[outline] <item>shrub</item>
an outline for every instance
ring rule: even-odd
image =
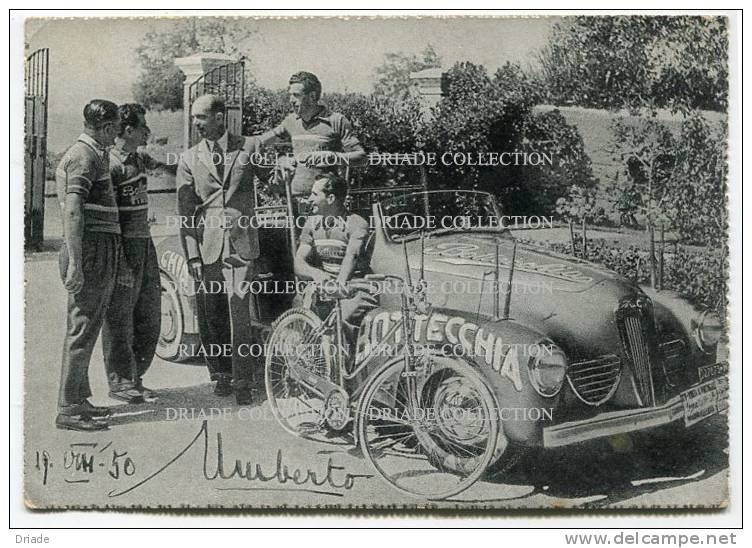
[[[333,110],[342,113],[349,119],[358,138],[366,151],[397,152],[413,152],[417,150],[417,132],[420,119],[420,107],[416,100],[395,101],[380,97],[355,93],[331,93],[324,95],[323,102]]]
[[[286,91],[282,90],[273,91],[251,83],[246,86],[244,97],[243,118],[243,135],[257,135],[275,127],[282,121],[290,109]]]
[[[588,215],[588,220],[596,223],[595,188],[597,181],[593,176],[591,161],[585,150],[582,137],[574,126],[569,125],[558,110],[531,115],[527,121],[524,133],[524,145],[529,149],[550,156],[553,160],[552,165],[526,166],[520,174],[523,199],[537,211],[548,213],[553,212],[559,213],[557,207],[561,198],[570,196],[574,188],[578,188],[583,197],[587,197],[589,208],[575,216],[575,220],[581,220],[583,215]]]
[[[568,124],[558,111],[535,114],[531,109],[540,96],[537,84],[516,65],[508,63],[490,77],[483,66],[460,62],[446,73],[444,96],[434,109],[433,114],[420,129],[427,150],[475,155],[488,152],[534,152],[552,157],[552,165],[469,166],[465,165],[437,166],[430,170],[430,182],[439,187],[456,187],[461,180],[462,186],[490,192],[499,198],[505,209],[518,215],[529,214],[545,215],[553,212],[558,198],[565,196],[572,184],[588,188],[595,185],[590,162],[577,129]]]
[[[633,213],[639,211],[646,215],[648,224],[654,224],[665,211],[665,202],[671,190],[669,183],[675,164],[675,157],[673,153],[675,142],[673,135],[665,123],[653,118],[632,118],[618,117],[613,120],[610,129],[613,136],[610,145],[613,160],[618,167],[612,186],[618,207],[621,211]]]
[[[561,197],[557,199],[555,210],[556,215],[562,220],[574,222],[580,224],[584,219],[589,223],[603,226],[611,223],[603,207],[597,206],[597,193],[595,188],[584,188],[575,184],[568,191],[565,197]]]
[[[672,229],[676,230],[684,243],[706,245],[723,245],[727,230],[726,196],[727,150],[725,121],[712,123],[696,111],[684,119],[675,135],[665,123],[652,118],[616,119],[612,125],[613,137],[611,151],[620,168],[610,189],[616,194],[618,208],[627,211],[644,210],[648,220],[656,224],[660,220],[668,220]]]
[[[677,291],[689,301],[709,308],[717,312],[721,318],[725,318],[725,310],[727,305],[726,284],[728,268],[727,258],[723,252],[715,250],[691,251],[681,247],[667,247],[664,253],[664,271],[663,288]],[[587,239],[587,260],[601,265],[643,285],[651,283],[650,251],[632,245],[626,248],[608,245],[601,239]],[[572,255],[572,243],[557,243],[520,240],[525,243],[542,247],[561,253]],[[582,243],[581,235],[575,234],[576,255],[581,257]],[[657,251],[656,253],[656,273],[658,269]]]
[[[688,242],[714,246],[725,245],[728,223],[726,204],[727,148],[726,122],[710,123],[697,113],[683,121],[673,152],[675,159],[675,166],[668,183],[670,190],[666,199],[666,208],[670,213],[674,226],[684,240]]]
[[[445,94],[434,108],[431,116],[421,128],[422,138],[428,151],[474,154],[493,152],[514,152],[522,149],[523,128],[533,103],[531,98],[526,96],[514,85],[503,86],[514,82],[509,76],[503,83],[490,77],[483,66],[465,62],[456,64],[445,74]],[[455,186],[460,180],[468,187],[496,192],[516,185],[515,166],[497,167],[488,167],[461,165],[439,166],[431,170],[431,179],[438,186]]]

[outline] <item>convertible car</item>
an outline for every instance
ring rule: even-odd
[[[405,272],[405,255],[414,278],[423,280],[431,312],[415,319],[414,342],[434,353],[464,361],[480,373],[493,394],[502,419],[503,436],[511,446],[551,448],[668,425],[689,427],[708,417],[726,411],[728,365],[723,356],[723,324],[713,312],[697,308],[673,292],[642,287],[632,281],[587,261],[518,243],[510,230],[488,219],[501,218],[501,211],[490,194],[460,190],[404,193],[370,204],[371,235],[367,247],[373,273]],[[157,242],[163,285],[162,331],[158,354],[164,359],[177,361],[190,358],[191,343],[198,339],[193,297],[180,289],[191,285],[176,235]],[[270,259],[276,280],[291,279],[290,234],[283,227],[284,212],[270,212],[260,236],[262,248]],[[358,332],[357,352],[383,341],[394,322],[399,320],[399,296],[385,289],[379,296],[379,306],[365,317]],[[268,294],[259,296],[259,329],[263,332],[289,306],[292,295]]]

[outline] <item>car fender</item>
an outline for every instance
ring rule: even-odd
[[[679,293],[675,291],[665,290],[658,291],[649,287],[642,287],[643,291],[650,297],[653,303],[656,325],[661,332],[678,332],[690,343],[689,347],[694,366],[697,366],[726,359],[725,354],[726,350],[725,345],[720,344],[717,350],[711,354],[702,351],[696,341],[694,323],[707,308],[690,302]]]
[[[493,321],[458,311],[436,308],[426,315],[416,315],[413,331],[416,351],[468,360],[487,381],[498,404],[498,411],[506,434],[511,440],[524,445],[537,445],[541,444],[542,428],[555,417],[559,397],[546,398],[537,393],[531,382],[528,365],[537,353],[552,347],[553,343],[541,333],[511,320]],[[376,308],[364,318],[360,328],[356,352],[356,361],[372,351],[391,356],[401,341],[401,334],[389,332],[401,318],[400,311],[387,308]],[[369,373],[374,370],[379,361],[375,359]],[[381,349],[375,350],[375,344],[381,344]]]
[[[183,323],[186,334],[198,334],[198,322],[196,314],[196,308],[193,281],[190,276],[185,258],[177,236],[171,236],[163,239],[155,244],[159,267],[160,271],[171,281],[180,301],[183,319]]]

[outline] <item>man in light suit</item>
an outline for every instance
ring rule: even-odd
[[[246,405],[253,401],[252,389],[260,372],[249,350],[254,342],[251,336],[251,320],[255,310],[254,296],[247,293],[249,283],[258,272],[259,253],[258,236],[253,217],[255,212],[254,177],[258,169],[250,159],[258,150],[258,140],[232,135],[226,130],[224,101],[217,96],[203,95],[192,104],[192,120],[202,140],[180,156],[176,177],[181,240],[190,272],[197,285],[196,301],[200,335],[211,379],[216,381],[215,394],[226,397],[234,391],[239,404]]]

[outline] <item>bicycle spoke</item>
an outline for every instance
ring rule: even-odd
[[[450,497],[462,492],[479,479],[492,458],[496,442],[497,423],[489,422],[487,410],[494,405],[493,397],[477,373],[469,366],[461,366],[447,359],[442,367],[418,381],[413,377],[402,376],[405,365],[397,362],[375,377],[364,391],[364,400],[360,410],[364,415],[361,421],[359,435],[366,456],[387,481],[402,491],[431,500]]]

